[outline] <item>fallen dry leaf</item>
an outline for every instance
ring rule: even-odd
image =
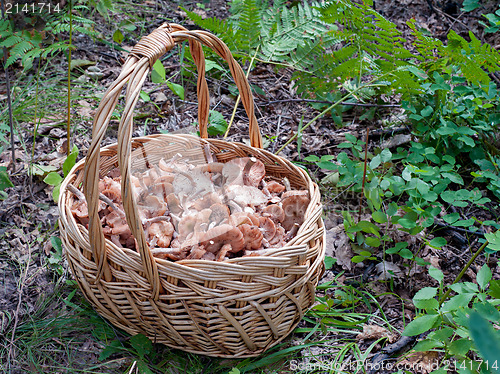
[[[341,266],[345,269],[351,271],[353,264],[351,260],[354,255],[350,244],[349,239],[345,233],[343,225],[338,226],[326,231],[326,241],[325,245],[326,256],[330,256],[337,259],[337,264]]]
[[[403,273],[399,267],[395,264],[391,262],[383,261],[382,261],[375,266],[375,271],[376,269],[378,275],[377,280],[388,280],[393,278],[397,278],[402,277]]]
[[[366,340],[377,339],[381,338],[386,337],[390,343],[396,342],[398,335],[390,332],[385,328],[381,326],[373,324],[371,325],[363,325],[363,332],[356,337],[357,340]]]
[[[416,352],[409,355],[403,360],[398,363],[397,366],[416,373],[427,374],[439,368],[439,356],[438,352],[432,351],[428,351],[424,352]]]

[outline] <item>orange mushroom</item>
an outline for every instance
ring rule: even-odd
[[[269,192],[275,194],[279,194],[285,191],[285,186],[275,181],[271,181],[269,182],[268,182],[266,187]]]
[[[263,234],[257,226],[251,226],[247,224],[241,224],[238,228],[243,235],[244,241],[244,249],[250,250],[254,250],[259,249],[262,245]]]
[[[243,224],[245,224],[259,226],[260,224],[259,218],[252,214],[247,212],[237,212],[230,215],[229,219],[229,223],[234,226],[239,226]]]
[[[204,195],[202,198],[195,200],[191,207],[199,211],[210,207],[215,204],[221,204],[222,202],[220,197],[219,194],[215,193],[216,192],[212,192]]]
[[[140,211],[144,216],[146,218],[150,218],[164,215],[167,209],[167,205],[164,200],[155,195],[146,195],[139,204]]]
[[[276,233],[276,226],[275,224],[270,218],[266,217],[260,217],[259,220],[259,226],[263,234],[264,239],[268,241],[274,237]]]
[[[193,245],[188,256],[187,255],[186,259],[201,259],[207,252],[204,248],[203,246],[197,245]]]
[[[276,223],[278,223],[282,222],[285,218],[285,214],[283,208],[276,204],[271,204],[262,209],[262,216],[267,217],[268,217]]]
[[[194,232],[197,221],[197,216],[195,215],[187,215],[183,217],[182,218],[178,225],[177,230],[179,234],[179,240],[182,242],[186,239],[188,235]]]
[[[282,226],[278,226],[276,230],[276,235],[275,233],[274,237],[269,240],[269,245],[272,247],[278,247],[283,245],[284,243],[284,239],[283,241],[285,230]]]
[[[284,213],[285,217],[282,223],[283,228],[289,232],[297,222],[300,226],[304,221],[304,216],[310,202],[309,195],[308,191],[288,191],[282,194],[282,206]]]
[[[201,243],[207,251],[214,253],[219,251],[223,245],[227,244],[231,244],[231,251],[236,253],[244,248],[245,242],[242,232],[237,228],[228,224],[223,224],[212,228],[201,236],[202,240]]]
[[[215,257],[215,261],[224,261],[226,258],[226,256],[228,253],[233,251],[231,244],[227,243],[229,244],[224,244],[218,252],[216,256]]]
[[[151,241],[155,240],[155,244],[156,246],[165,248],[169,247],[174,231],[173,225],[169,222],[165,221],[156,222],[151,224],[147,229],[147,233],[146,234],[149,238],[150,244],[151,246]]]
[[[258,187],[265,174],[265,167],[262,162],[254,157],[243,157],[233,159],[227,162],[224,166],[222,173],[226,179],[226,183],[230,184],[243,185]]]

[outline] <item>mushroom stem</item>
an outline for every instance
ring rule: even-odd
[[[296,223],[295,222],[293,226],[290,230],[285,236],[284,239],[285,242],[287,242],[292,239],[292,238],[296,236],[297,233],[300,226],[300,224]]]
[[[284,177],[282,180],[284,185],[286,189],[286,191],[290,191],[291,190],[291,186],[289,181],[287,177]]]
[[[142,221],[143,224],[150,223],[154,223],[164,221],[170,222],[171,220],[172,219],[168,216],[155,216],[157,217],[148,218],[144,218]]]
[[[99,193],[99,199],[107,204],[114,210],[122,217],[126,216],[123,210],[114,204],[114,202],[110,199],[101,193]],[[67,185],[68,190],[74,194],[78,199],[78,200],[86,202],[86,200],[84,194],[78,189],[74,186],[70,184]]]

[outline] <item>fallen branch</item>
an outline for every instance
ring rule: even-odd
[[[371,363],[371,370],[367,371],[367,374],[374,374],[380,371],[380,367],[381,367],[380,363],[386,360],[391,358],[392,355],[402,350],[409,345],[414,343],[417,337],[418,336],[402,336],[399,340],[394,343],[389,345],[381,350],[383,351],[372,357]]]
[[[283,100],[277,100],[259,103],[255,103],[259,106],[265,106],[277,103],[296,102],[323,103],[326,104],[335,104],[331,101],[322,100],[304,99],[285,99]],[[349,106],[371,107],[392,108],[397,108],[402,106],[398,104],[379,104],[361,103],[345,102],[343,101],[338,104]]]

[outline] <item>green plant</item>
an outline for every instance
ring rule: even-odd
[[[184,100],[184,95],[185,89],[180,85],[169,81],[174,77],[170,77],[167,81],[165,69],[161,61],[157,60],[153,65],[153,69],[151,73],[151,78],[154,83],[164,83],[182,100]]]
[[[297,2],[289,8],[284,0],[275,1],[270,7],[267,1],[253,0],[232,0],[230,9],[231,15],[227,20],[222,21],[215,18],[203,19],[194,12],[186,11],[188,15],[196,24],[213,32],[221,37],[228,45],[232,52],[247,59],[254,56],[259,61],[291,65],[300,70],[311,63],[310,59],[320,54],[322,46],[332,45],[334,41],[327,34],[328,29],[322,20],[318,9],[319,3],[310,4]]]
[[[64,269],[61,263],[63,259],[62,246],[62,242],[60,238],[56,236],[51,236],[50,240],[52,247],[54,250],[47,259],[49,266],[58,274],[56,275],[62,276],[64,272]]]
[[[151,342],[144,334],[138,334],[133,336],[128,340],[128,344],[124,344],[119,340],[112,340],[101,352],[99,357],[100,361],[105,360],[113,354],[123,352],[127,352],[137,357],[137,359],[132,366],[131,371],[136,366],[141,373],[148,374],[152,374],[153,372],[149,367],[147,363],[146,356],[154,354],[153,344]]]
[[[9,56],[5,65],[5,69],[20,59],[24,71],[30,70],[33,66],[33,62],[36,58],[40,58],[44,59],[63,51],[68,51],[72,45],[65,40],[54,42],[51,40],[61,33],[70,31],[71,26],[76,31],[89,35],[93,35],[92,26],[94,22],[84,17],[76,15],[69,15],[60,8],[57,12],[49,13],[43,10],[40,13],[45,21],[45,25],[42,31],[38,31],[34,27],[30,30],[16,30],[14,23],[8,20],[7,18],[0,20],[0,47],[5,47],[9,49]],[[76,5],[72,8],[78,12],[89,9],[83,5]],[[32,22],[37,22],[34,16]]]
[[[54,186],[52,193],[53,198],[56,203],[58,201],[60,188],[62,181],[65,179],[59,175],[56,171],[50,171],[46,176],[43,181],[49,185]],[[70,154],[67,157],[63,164],[62,171],[65,178],[76,163],[76,160],[78,156],[79,151],[75,144]]]
[[[3,167],[0,167],[0,200],[5,200],[8,196],[4,190],[10,187],[14,187],[14,185],[9,178],[9,175],[5,166],[1,166]]]
[[[457,293],[447,301],[439,302],[437,297],[443,294],[445,286],[443,282],[444,276],[440,270],[432,267],[428,270],[430,275],[439,282],[439,287],[425,287],[418,291],[413,298],[413,302],[420,315],[406,326],[403,335],[410,336],[422,334],[432,330],[427,336],[414,347],[414,351],[428,351],[434,349],[442,349],[445,353],[443,364],[452,357],[460,364],[470,368],[470,373],[478,369],[478,363],[473,360],[472,352],[477,354],[479,348],[484,351],[484,344],[473,343],[479,335],[471,320],[477,319],[498,322],[500,318],[500,296],[496,288],[488,287],[492,279],[492,273],[487,265],[483,265],[477,274],[477,284],[469,282],[456,282],[448,287]],[[491,334],[498,339],[499,331],[491,329]],[[487,333],[489,329],[485,329],[482,334]]]

